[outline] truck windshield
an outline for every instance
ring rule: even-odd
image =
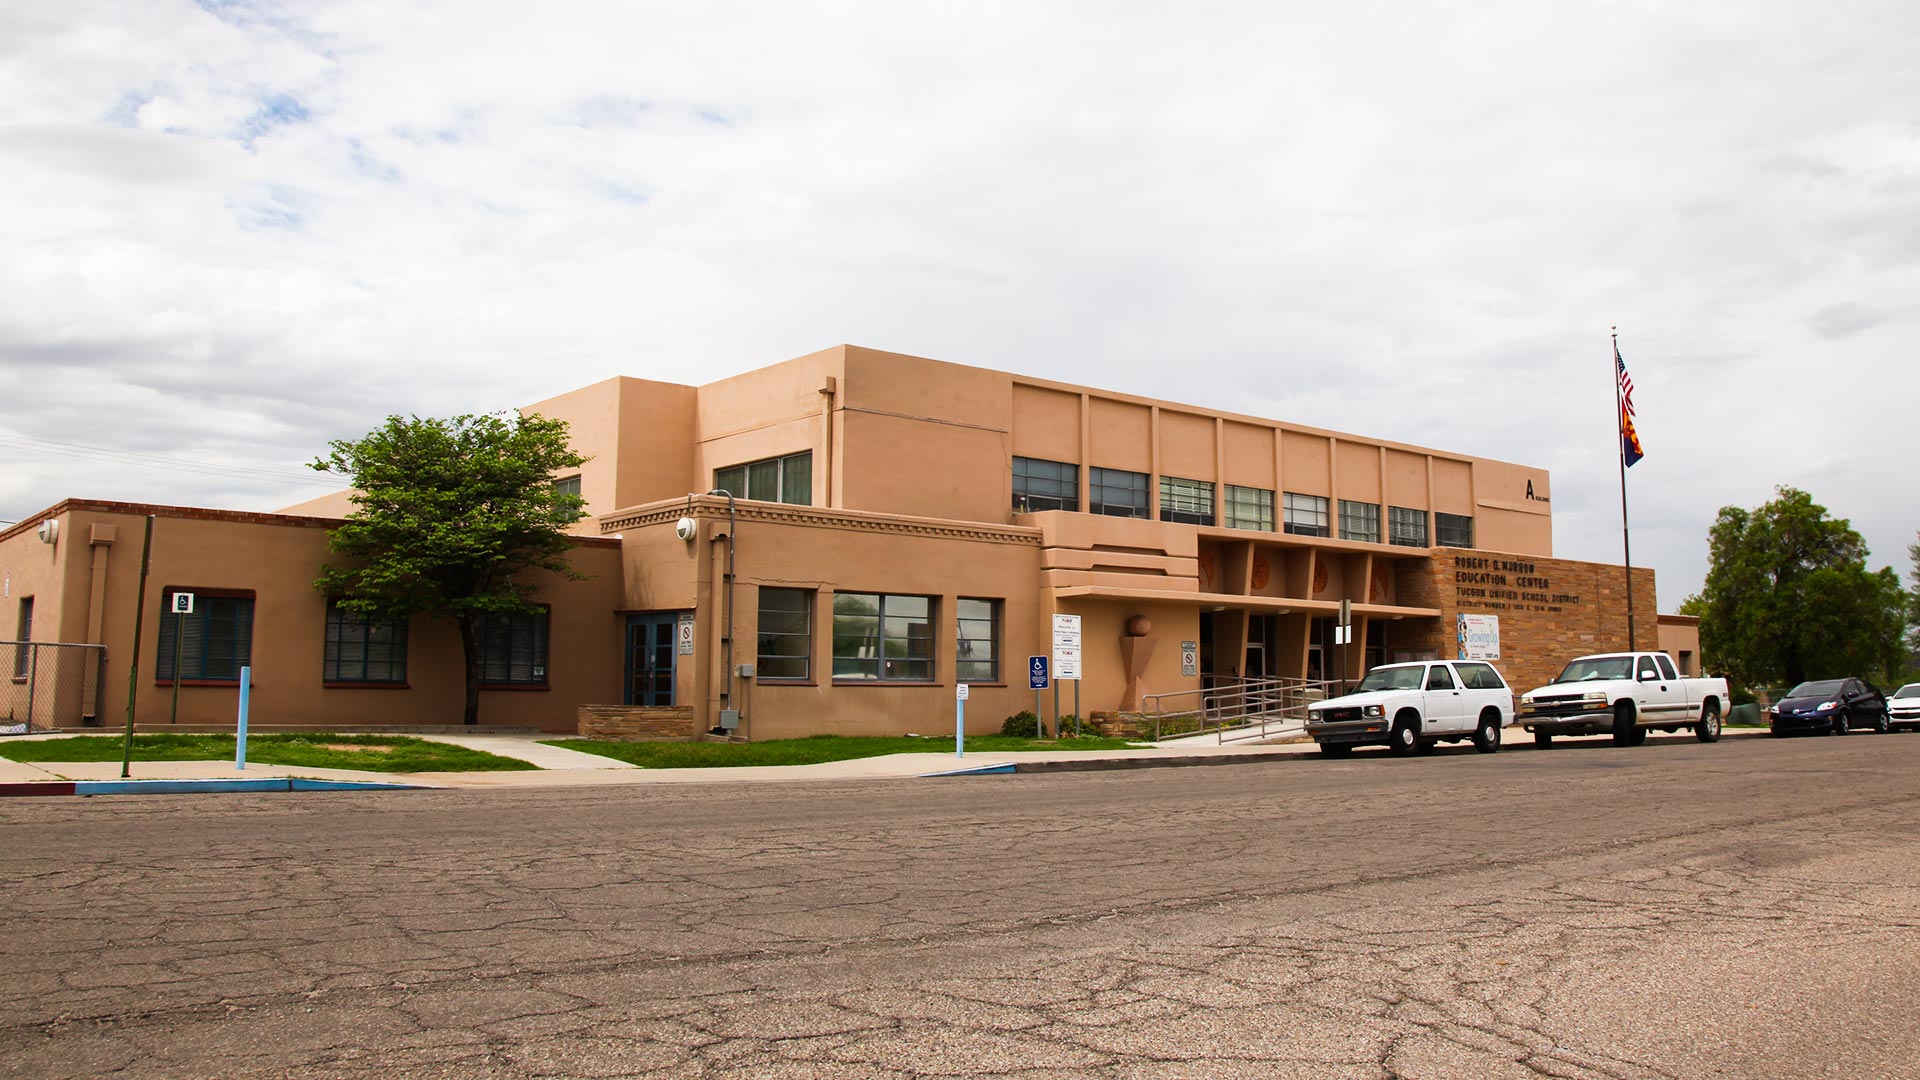
[[[1421,688],[1425,672],[1424,666],[1412,666],[1382,667],[1370,671],[1355,688],[1355,692],[1386,690],[1408,690]]]
[[[1632,678],[1634,659],[1629,656],[1584,658],[1570,662],[1554,682],[1563,683],[1602,680],[1628,680]]]

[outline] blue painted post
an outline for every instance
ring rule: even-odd
[[[968,697],[969,685],[962,682],[956,684],[956,758],[964,758],[964,722],[965,704]]]
[[[240,670],[240,681],[236,746],[236,770],[246,769],[246,750],[250,688],[250,666],[243,666]]]

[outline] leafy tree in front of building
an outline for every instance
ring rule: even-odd
[[[311,468],[347,477],[356,509],[330,535],[330,550],[349,561],[324,567],[314,586],[346,609],[370,619],[403,620],[418,613],[455,624],[465,659],[465,724],[478,724],[479,650],[475,627],[482,616],[538,613],[530,598],[543,575],[582,580],[567,558],[573,543],[565,530],[583,516],[583,498],[553,486],[555,473],[578,468],[586,460],[571,448],[565,421],[508,413],[433,419],[389,417],[384,425],[356,441],[335,440]]]
[[[1891,567],[1868,571],[1866,544],[1845,519],[1834,519],[1804,491],[1781,486],[1773,500],[1755,510],[1723,506],[1710,532],[1710,565],[1702,592],[1682,605],[1682,610],[1701,616],[1701,643],[1707,662],[1742,687],[1791,685],[1805,680],[1855,675],[1887,680],[1904,666],[1902,641],[1910,605],[1899,577]]]

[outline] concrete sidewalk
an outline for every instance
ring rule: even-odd
[[[373,782],[436,788],[533,788],[659,784],[896,779],[980,772],[995,768],[1026,773],[1249,764],[1318,756],[1317,746],[1310,741],[1277,745],[1151,746],[1095,751],[1018,751],[898,754],[808,765],[720,768],[646,769],[599,756],[541,744],[538,740],[556,735],[415,735],[534,763],[539,770],[491,772],[394,773],[254,764],[237,771],[231,761],[133,762],[132,778],[174,780],[294,777],[345,782]],[[0,785],[118,780],[120,762],[29,763],[0,758]],[[1503,752],[1533,751],[1530,736],[1512,726],[1504,731]],[[1728,739],[1764,734],[1766,730],[1726,730]],[[1695,740],[1684,735],[1653,735],[1654,741]],[[1568,741],[1568,746],[1605,742],[1604,737]],[[1366,750],[1353,761],[1387,752]]]

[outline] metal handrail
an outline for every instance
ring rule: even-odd
[[[1298,728],[1304,726],[1307,704],[1330,697],[1333,681],[1289,678],[1257,678],[1223,676],[1210,678],[1209,684],[1198,689],[1143,696],[1141,717],[1152,719],[1152,740],[1214,732],[1220,745],[1229,731],[1256,731],[1263,738],[1272,726]],[[1196,722],[1190,731],[1188,721]]]

